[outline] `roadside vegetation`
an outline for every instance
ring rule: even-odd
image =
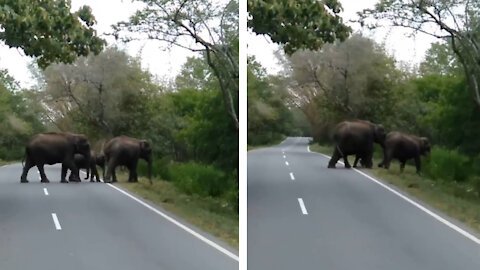
[[[468,1],[450,1],[448,6],[442,1],[424,1],[416,2],[401,0],[387,1],[381,0],[374,8],[360,12],[359,21],[364,30],[350,34],[348,28],[344,28],[342,20],[327,26],[337,30],[343,30],[340,40],[328,39],[316,43],[306,38],[302,44],[295,39],[285,43],[277,36],[276,26],[259,16],[249,22],[255,33],[268,35],[283,48],[276,54],[282,70],[277,75],[271,75],[250,55],[248,65],[248,111],[249,115],[248,138],[250,145],[273,143],[278,136],[308,136],[313,138],[312,149],[332,156],[333,147],[324,147],[332,143],[332,129],[338,123],[345,120],[363,119],[383,125],[387,131],[398,131],[428,137],[433,146],[430,156],[422,161],[422,176],[414,174],[410,164],[402,175],[399,171],[398,162],[394,162],[389,170],[375,168],[369,172],[403,189],[450,215],[458,218],[474,228],[479,229],[480,197],[480,133],[479,54],[480,30],[478,26],[480,6]],[[437,38],[437,42],[433,43],[420,64],[401,62],[388,53],[384,46],[369,38],[361,32],[391,24],[412,30],[411,35],[425,34]],[[293,27],[290,34],[299,33],[313,37],[308,28],[294,28],[304,17],[298,15],[296,9],[292,8],[288,16],[280,18]],[[261,10],[270,8],[274,12],[280,12],[281,6],[270,7],[263,1],[251,1],[249,8]],[[327,6],[337,12],[342,9],[338,1],[330,1]],[[320,17],[325,15],[313,7],[300,12],[311,12]],[[383,156],[378,148],[374,156],[376,166]]]
[[[24,50],[27,55],[37,57],[30,67],[37,83],[29,89],[23,89],[6,70],[0,70],[0,160],[9,161],[23,159],[26,141],[34,134],[46,131],[58,131],[86,134],[92,149],[99,153],[106,141],[116,136],[123,135],[149,140],[153,153],[153,184],[150,188],[143,182],[125,186],[134,191],[223,239],[238,248],[238,8],[238,0],[216,3],[208,1],[163,1],[160,9],[156,0],[141,0],[148,8],[140,10],[128,20],[112,26],[111,32],[119,42],[147,39],[157,40],[164,50],[176,45],[196,54],[188,59],[174,78],[154,76],[142,66],[140,55],[132,56],[113,44],[108,44],[97,36],[92,27],[96,22],[89,7],[83,7],[76,13],[70,13],[70,3],[48,0],[40,6],[29,0],[19,5],[14,1],[7,1],[5,10],[12,11],[0,18],[0,25],[7,30],[0,38],[6,42]],[[32,45],[34,32],[41,36],[51,36],[51,40]],[[146,164],[140,160],[138,176],[147,176]],[[43,34],[44,29],[60,29],[67,32]],[[28,26],[29,37],[22,36],[22,29]]]
[[[119,185],[136,195],[146,199],[160,206],[166,210],[194,225],[203,230],[210,233],[232,246],[238,249],[239,243],[238,235],[239,231],[238,212],[233,210],[227,198],[222,198],[210,196],[204,196],[193,193],[186,193],[173,182],[164,180],[157,177],[154,178],[153,185],[149,184],[148,179],[144,177],[140,177],[138,183],[127,183],[128,174],[123,173],[119,175]]]
[[[267,143],[263,144],[259,144],[251,145],[247,144],[247,151],[263,148],[264,148],[276,145],[280,143],[287,138],[286,137],[285,135],[284,135],[282,135],[280,136],[274,140],[272,140]]]

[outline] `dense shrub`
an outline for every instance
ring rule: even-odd
[[[447,181],[451,181],[464,182],[474,175],[476,171],[474,164],[471,159],[467,156],[462,154],[455,150],[450,150],[440,147],[436,147],[432,149],[430,157],[423,160],[425,160],[423,168],[425,175],[432,179],[436,180],[439,179]]]
[[[222,195],[232,188],[232,181],[228,181],[227,174],[211,165],[208,165],[192,162],[182,163],[172,164],[169,168],[170,179],[178,189],[188,194],[197,194],[201,196],[208,196],[217,197]]]

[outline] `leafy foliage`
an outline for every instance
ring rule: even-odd
[[[294,123],[294,114],[287,105],[289,96],[286,89],[287,80],[278,76],[267,76],[265,72],[254,58],[250,56],[248,64],[247,78],[248,82],[247,86],[248,90],[247,96],[248,102],[247,106],[248,112],[247,139],[249,145],[265,144],[279,140],[285,135],[301,135],[302,131],[298,127],[298,123]]]
[[[43,130],[43,126],[40,120],[37,116],[41,109],[36,102],[36,93],[31,91],[25,90],[20,91],[19,86],[6,70],[0,70],[0,124],[3,128],[0,134],[0,159],[8,160],[13,159],[20,159],[24,154],[24,142],[30,135]]]
[[[475,102],[480,108],[480,52],[479,48],[480,38],[480,1],[456,0],[438,0],[424,1],[418,0],[414,1],[406,0],[382,0],[376,4],[374,9],[367,9],[359,13],[361,25],[366,25],[371,28],[377,27],[386,21],[391,25],[411,29],[413,34],[422,33],[444,40],[447,40],[463,69],[465,77]]]
[[[351,30],[348,26],[344,25],[342,18],[338,14],[343,10],[340,2],[336,0],[321,1],[311,0],[283,0],[279,1],[263,0],[249,0],[247,6],[251,17],[248,22],[248,25],[255,33],[268,35],[275,42],[284,45],[284,49],[287,54],[291,54],[298,50],[303,49],[317,50],[325,43],[332,43],[338,39],[342,41],[347,38]]]
[[[76,13],[71,13],[71,1],[62,1],[48,0],[44,1],[28,0],[4,0],[0,5],[0,26],[4,29],[0,34],[0,38],[9,46],[23,49],[26,55],[37,57],[37,61],[40,67],[45,68],[51,63],[59,61],[69,63],[73,62],[78,56],[86,56],[91,52],[97,54],[102,50],[105,43],[102,39],[96,36],[96,32],[93,27],[96,22],[88,6],[83,6]]]
[[[378,123],[386,122],[396,114],[394,110],[397,100],[393,86],[399,81],[400,75],[392,58],[386,55],[383,49],[371,40],[355,34],[344,42],[330,45],[325,45],[321,51],[299,51],[288,58],[291,71],[291,93],[293,104],[302,110],[313,128],[313,136],[315,141],[326,141],[329,137],[329,131],[333,125],[345,119],[366,119]]]
[[[205,62],[210,68],[209,72],[217,79],[218,87],[222,94],[224,104],[226,111],[234,125],[234,127],[238,132],[238,77],[239,73],[238,66],[238,2],[234,0],[229,1],[225,6],[218,6],[209,1],[193,0],[188,1],[180,0],[140,0],[147,5],[143,10],[139,11],[126,22],[121,22],[114,26],[115,36],[125,41],[146,38],[160,41],[170,46],[175,45],[195,52],[199,52],[203,54]]]

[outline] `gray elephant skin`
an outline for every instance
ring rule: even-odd
[[[98,154],[91,150],[90,155],[90,160],[88,161],[86,157],[83,155],[79,154],[75,154],[74,157],[74,162],[78,169],[85,169],[86,171],[86,175],[85,179],[89,179],[90,177],[90,182],[94,182],[96,179],[96,182],[100,182],[100,178],[98,174],[97,167],[98,166],[102,167],[103,173],[103,178],[105,175],[105,165],[104,156],[102,153],[98,153]]]
[[[120,136],[112,139],[105,144],[103,151],[105,156],[106,167],[106,176],[104,180],[106,182],[116,182],[117,179],[115,170],[117,166],[125,166],[129,171],[129,175],[128,182],[138,182],[137,170],[138,160],[141,159],[145,160],[148,164],[148,176],[151,184],[152,158],[152,150],[148,140],[139,139],[126,136]]]
[[[44,164],[51,165],[61,163],[62,165],[61,180],[60,182],[65,183],[69,182],[65,179],[68,168],[72,171],[71,180],[80,181],[78,168],[75,166],[74,155],[77,153],[84,155],[88,161],[90,158],[90,146],[88,140],[84,135],[80,134],[66,133],[49,132],[45,133],[40,133],[31,137],[27,143],[25,151],[25,163],[23,167],[23,171],[21,177],[21,183],[28,183],[27,176],[28,172],[31,167],[36,166],[40,174],[42,183],[48,183],[49,181],[44,171]]]
[[[427,137],[420,137],[400,132],[391,132],[387,134],[385,141],[384,157],[382,162],[377,166],[388,169],[390,165],[391,160],[395,158],[400,161],[400,168],[402,172],[404,168],[406,161],[410,159],[414,159],[417,173],[421,173],[421,155],[427,156],[430,153],[431,145]]]
[[[383,148],[385,137],[385,131],[384,126],[363,120],[357,120],[355,121],[344,121],[338,124],[334,129],[333,138],[335,145],[334,153],[328,164],[328,168],[334,168],[338,160],[343,157],[345,166],[346,169],[351,167],[348,161],[348,155],[355,155],[357,158],[357,162],[360,157],[363,167],[371,168],[373,165],[373,144],[378,142]]]

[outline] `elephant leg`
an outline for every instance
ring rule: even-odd
[[[91,169],[91,175],[90,182],[94,182],[95,179],[97,181],[95,182],[100,182],[98,172],[96,166],[97,165],[93,165]]]
[[[336,168],[336,166],[335,166],[337,162],[340,158],[341,157],[339,152],[337,148],[339,147],[335,147],[334,152],[328,164],[328,168]]]
[[[343,155],[344,163],[345,168],[351,168],[351,166],[348,160],[348,155]]]
[[[358,161],[360,160],[360,156],[357,154],[355,157],[354,163],[353,166],[355,168],[357,168]]]
[[[40,174],[42,184],[43,183],[48,183],[50,182],[45,173],[44,168],[44,164],[37,164],[37,167]]]
[[[35,165],[33,163],[27,156],[21,177],[21,183],[28,183],[29,181],[27,179],[28,171],[31,170],[29,169]]]
[[[91,178],[91,172],[89,171],[91,171],[89,167],[87,167],[86,170],[86,177],[84,178],[85,180]],[[92,180],[91,181],[92,183]]]
[[[367,152],[362,158],[363,162],[363,166],[366,168],[371,169],[373,166],[373,148],[371,151],[367,151]]]
[[[112,172],[112,182],[117,182],[116,169],[116,167],[117,166],[113,167]]]
[[[405,167],[406,161],[407,160],[400,160],[400,172],[403,172]]]
[[[135,162],[128,167],[129,171],[129,182],[138,182],[137,169],[137,162]]]
[[[68,170],[67,166],[63,163],[62,162],[61,175],[61,181],[59,182],[64,183],[68,183],[67,179],[66,181],[67,170]]]
[[[104,182],[108,183],[112,182],[112,179],[111,179],[114,173],[116,165],[116,161],[112,158],[110,158],[107,162],[106,166],[106,170],[105,171],[104,169]],[[106,173],[105,172],[106,171]]]
[[[71,171],[70,175],[69,180],[73,182],[81,182],[79,175],[79,170],[76,165],[75,165],[73,161],[67,160],[63,163],[65,163],[66,167],[70,169]]]
[[[421,162],[420,157],[418,154],[415,158],[415,160],[416,170],[417,174],[421,174]]]
[[[385,155],[383,163],[383,167],[386,169],[389,169],[390,165],[393,155],[393,153],[391,151],[387,150]]]
[[[387,158],[387,149],[385,148],[383,148],[383,157],[382,161],[378,164],[378,167],[385,167],[385,163]]]

